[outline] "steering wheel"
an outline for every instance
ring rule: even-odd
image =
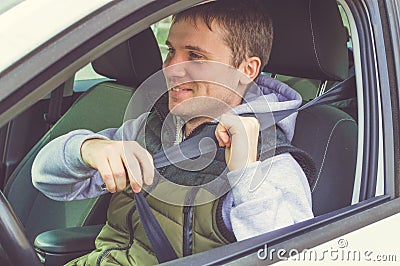
[[[27,238],[25,234],[23,226],[14,212],[8,201],[1,190],[0,193],[0,243],[10,259],[14,265],[24,265],[43,266],[38,257],[33,247],[30,242]]]

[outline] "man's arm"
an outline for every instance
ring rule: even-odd
[[[226,147],[226,162],[229,170],[228,177],[232,190],[223,203],[223,215],[226,226],[231,228],[237,239],[241,240],[283,227],[313,217],[311,206],[311,195],[307,180],[301,168],[291,155],[287,153],[270,158],[262,162],[257,161],[257,151],[259,128],[258,122],[255,118],[230,115],[222,115],[216,130],[216,135],[220,146]]]
[[[231,208],[229,214],[232,230],[238,240],[242,240],[305,220],[309,219],[313,217],[312,209],[311,194],[307,179],[301,168],[290,154],[285,153],[260,162],[251,163],[245,168],[228,173],[228,177],[229,181],[233,187],[231,192],[232,194],[231,202],[224,202],[224,204],[231,204]]]
[[[96,167],[89,164],[82,157],[82,145],[95,140],[108,141],[114,140],[113,145],[120,149],[120,154],[124,153],[121,143],[122,135],[130,136],[132,140],[136,139],[138,133],[146,116],[143,115],[137,119],[129,121],[118,129],[107,129],[97,133],[94,133],[88,130],[76,130],[55,139],[46,145],[38,154],[32,166],[32,181],[35,187],[49,197],[56,200],[70,200],[94,197],[106,192],[102,190],[101,186],[105,181],[101,172]],[[93,144],[94,148],[92,154],[99,154],[100,158],[104,153]],[[114,157],[111,153],[106,156]],[[116,156],[122,161],[121,156]],[[124,174],[124,183],[126,178]]]
[[[108,129],[97,134],[87,130],[75,130],[59,137],[53,140],[40,150],[33,163],[32,168],[32,181],[34,186],[40,191],[50,198],[63,201],[86,198],[96,197],[102,193],[101,187],[102,181],[101,177],[96,170],[87,166],[82,160],[80,152],[80,147],[86,140],[95,138],[100,139],[108,139],[117,138],[117,129]]]

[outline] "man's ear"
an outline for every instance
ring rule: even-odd
[[[240,64],[239,69],[246,75],[242,75],[240,82],[242,84],[248,84],[256,78],[260,72],[261,62],[260,58],[255,56],[246,59]]]

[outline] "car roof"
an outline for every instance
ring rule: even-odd
[[[2,59],[0,62],[0,73],[18,60],[31,52],[36,48],[43,44],[62,31],[112,1],[113,0],[93,0],[89,1],[73,0],[57,0],[57,3],[51,0],[27,0],[10,8],[0,15],[0,38],[3,42],[0,42],[0,49],[2,52]]]

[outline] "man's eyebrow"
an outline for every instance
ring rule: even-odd
[[[185,46],[185,49],[197,51],[205,54],[211,54],[211,53],[197,46],[196,46],[189,45]]]
[[[187,45],[183,48],[190,50],[192,50],[200,52],[206,54],[211,54],[211,53],[197,46],[189,45]],[[173,45],[169,42],[171,41],[166,40],[165,44],[168,46],[172,47]]]

